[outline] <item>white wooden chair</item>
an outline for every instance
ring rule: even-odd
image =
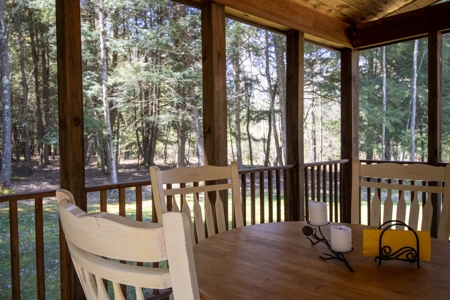
[[[96,213],[86,213],[74,204],[74,200],[72,194],[66,190],[60,189],[56,192],[61,223],[75,268],[87,299],[110,299],[102,279],[112,281],[115,299],[125,299],[120,287],[121,284],[135,287],[136,293],[136,299],[144,300],[142,288],[166,289],[172,287],[173,291],[173,296],[176,300],[199,299],[199,294],[189,227],[190,223],[184,213],[176,212],[170,212],[162,214],[162,224],[145,223],[125,218],[120,216],[102,212]],[[155,268],[121,263],[119,260],[130,262],[156,262],[168,260],[169,268]]]
[[[160,216],[170,208],[174,211],[180,210],[185,212],[191,220],[192,213],[194,216],[194,223],[192,233],[193,242],[198,242],[217,233],[227,230],[228,217],[224,215],[224,205],[228,205],[228,194],[231,195],[232,202],[233,220],[236,228],[244,226],[238,171],[238,166],[236,162],[232,162],[229,166],[214,166],[182,167],[161,171],[158,167],[150,166],[150,172],[153,194],[158,220],[160,220]],[[210,192],[215,192],[215,202],[210,201]],[[187,199],[192,199],[191,208]],[[225,194],[227,195],[223,200],[221,196]],[[177,202],[176,195],[178,195],[179,204]]]
[[[420,230],[430,231],[433,217],[433,210],[437,210],[439,216],[438,239],[449,240],[450,232],[450,164],[445,167],[433,166],[422,164],[403,165],[396,163],[362,164],[359,160],[353,160],[352,165],[352,204],[351,219],[353,224],[359,224],[361,220],[361,210],[360,195],[365,193],[368,202],[370,221],[369,225],[376,226],[389,220],[401,220],[417,231],[421,219]],[[430,197],[432,193],[442,195],[442,204],[434,208]],[[407,219],[407,208],[409,204],[409,214]],[[428,183],[437,183],[434,187]]]

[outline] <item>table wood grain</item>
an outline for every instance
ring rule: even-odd
[[[362,257],[362,233],[364,228],[371,228],[362,225],[344,224],[351,227],[354,251],[344,255],[355,272],[350,272],[343,262],[335,260],[322,260],[319,256],[330,252],[322,242],[314,247],[303,234],[302,229],[306,222],[283,222],[248,226],[218,234],[203,241],[194,246],[194,254],[201,299],[229,300],[250,299],[260,300],[271,299],[343,299],[450,299],[450,243],[432,238],[431,249],[431,261],[421,261],[419,269],[415,263],[400,261],[383,261],[380,267],[373,257]],[[326,238],[330,238],[329,225],[321,228]]]

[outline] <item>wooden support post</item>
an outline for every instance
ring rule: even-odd
[[[227,110],[226,87],[226,51],[225,28],[225,9],[223,5],[218,4],[211,2],[207,2],[201,6],[202,31],[203,87],[203,127],[205,154],[205,164],[220,166],[226,166],[228,163],[227,150]],[[226,204],[223,209],[226,217],[228,214],[228,206]],[[210,195],[211,202],[215,202],[215,194]],[[226,191],[221,196],[223,200],[227,198]]]
[[[349,164],[342,168],[341,197],[341,218],[342,222],[351,223],[351,189],[352,175],[351,160],[358,159],[359,153],[359,68],[358,66],[359,54],[358,50],[352,49],[343,49],[341,52],[341,158],[350,160]]]
[[[85,192],[84,146],[83,109],[82,74],[81,41],[80,1],[72,0],[56,0],[57,55],[59,127],[60,159],[60,186],[73,194],[77,206],[84,210],[88,209]],[[73,267],[68,250],[65,244],[65,240],[61,238],[61,299],[84,299],[84,294]]]
[[[429,90],[428,95],[428,162],[432,165],[437,165],[441,162],[442,112],[442,33],[438,31],[429,32],[428,39],[428,86]],[[441,199],[434,193],[431,200],[434,208],[433,213],[433,218],[431,230],[431,236],[437,237],[437,232],[439,221],[440,211],[435,208],[440,207]]]
[[[286,187],[285,200],[285,221],[304,220],[304,191],[305,187],[304,172],[303,129],[304,89],[304,34],[298,31],[291,31],[287,33],[287,51],[286,55],[287,59],[286,78],[286,120],[288,120],[286,127],[286,164],[296,165],[293,169],[286,173],[285,182]]]
[[[225,35],[225,13],[224,6],[208,2],[202,6],[202,46],[203,68],[203,109],[204,118],[203,123],[205,151],[205,158],[209,165],[227,165],[227,113],[226,90],[226,58]]]

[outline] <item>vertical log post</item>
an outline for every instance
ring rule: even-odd
[[[218,4],[211,2],[207,2],[201,6],[202,36],[203,103],[203,129],[205,153],[205,164],[220,166],[225,166],[228,164],[227,151],[227,110],[226,87],[226,52],[225,29],[225,9],[223,5]],[[224,210],[225,216],[228,216],[228,206],[224,204]],[[215,198],[215,194],[211,192],[210,199],[214,204]],[[222,199],[228,199],[226,191],[221,195]]]
[[[428,163],[437,166],[441,161],[442,113],[442,33],[438,31],[428,33],[428,86],[429,90],[428,95]],[[431,237],[437,237],[438,226],[439,222],[440,210],[435,208],[439,208],[442,200],[434,193],[431,200],[434,208],[431,231]]]
[[[303,131],[304,90],[304,34],[298,31],[291,31],[287,33],[287,51],[286,55],[287,59],[286,73],[286,120],[288,120],[286,127],[286,163],[296,166],[287,172],[285,178],[286,182],[285,207],[285,221],[304,220],[304,191],[305,187],[304,172]]]
[[[342,222],[351,223],[351,189],[352,175],[351,160],[358,159],[359,153],[359,66],[358,68],[359,52],[355,49],[343,49],[341,52],[341,159],[350,159],[349,163],[341,169],[342,174],[341,193],[341,218]]]
[[[57,55],[59,127],[60,159],[60,186],[73,194],[77,206],[86,211],[87,205],[85,193],[84,146],[82,75],[81,40],[80,1],[72,0],[56,0]],[[84,299],[84,294],[73,267],[63,234],[61,229],[61,250],[61,299]]]

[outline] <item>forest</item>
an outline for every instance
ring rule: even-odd
[[[111,182],[117,182],[117,168],[122,162],[131,160],[140,165],[186,166],[204,163],[202,129],[202,90],[201,19],[199,10],[173,1],[81,0],[85,146],[85,164],[95,162],[102,173],[109,174]],[[55,11],[54,0],[0,0],[1,102],[1,147],[0,185],[9,186],[11,179],[11,164],[24,163],[29,173],[50,163],[50,158],[58,155],[58,111]],[[284,35],[227,18],[226,28],[227,66],[228,138],[229,161],[237,160],[240,168],[285,164],[285,129],[286,39]],[[427,117],[427,39],[423,38],[360,51],[360,157],[364,159],[409,160],[426,161]],[[306,42],[305,47],[305,99],[304,103],[305,161],[310,162],[340,159],[340,51]],[[450,155],[449,114],[449,83],[443,82],[444,97],[443,112],[443,160],[448,161]],[[444,35],[443,80],[448,81],[450,36]]]

